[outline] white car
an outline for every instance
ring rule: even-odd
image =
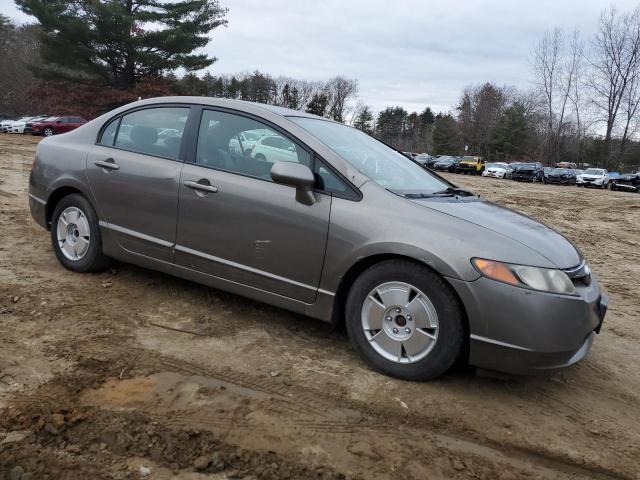
[[[583,173],[576,176],[576,184],[579,186],[592,186],[600,188],[607,188],[609,181],[609,177],[607,169],[595,168],[587,168]]]
[[[261,138],[255,143],[251,152],[251,156],[258,161],[265,161],[270,163],[274,163],[279,161],[292,162],[298,162],[298,155],[296,151],[296,146],[290,141],[278,135],[270,135]]]
[[[27,122],[31,120],[40,117],[24,117],[19,119],[12,122],[8,127],[7,133],[16,133],[20,134],[25,133],[24,131],[26,127]]]
[[[507,174],[508,164],[503,162],[496,162],[494,163],[489,163],[485,165],[485,168],[481,175],[487,177],[501,178],[505,178],[506,172]]]
[[[239,133],[237,137],[230,138],[229,150],[239,155],[247,155],[251,153],[256,143],[267,133],[262,129],[258,129],[254,130],[249,130]]]
[[[0,121],[0,132],[4,133],[8,133],[8,132],[10,128],[16,120],[7,119],[5,120]]]

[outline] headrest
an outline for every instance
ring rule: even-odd
[[[149,146],[155,144],[157,141],[157,129],[153,127],[143,126],[136,126],[132,128],[130,134],[130,138],[133,143],[137,145]]]

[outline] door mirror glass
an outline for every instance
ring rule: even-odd
[[[297,191],[296,196],[296,200],[308,205],[315,203],[315,197],[313,193],[313,189],[315,184],[315,179],[313,174],[309,168],[303,164],[283,161],[277,161],[271,169],[271,178],[276,183],[295,187]]]

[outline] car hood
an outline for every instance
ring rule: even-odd
[[[412,201],[431,209],[455,217],[492,231],[516,241],[548,259],[552,264],[561,269],[567,269],[579,265],[582,260],[581,255],[575,246],[565,237],[551,228],[525,215],[482,199],[474,200],[462,200],[442,201],[430,199],[416,199]]]

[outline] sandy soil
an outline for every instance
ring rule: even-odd
[[[97,479],[173,478],[188,479],[333,479],[352,478],[375,479],[556,479],[561,478],[640,479],[640,343],[638,303],[640,296],[640,195],[459,176],[454,181],[492,200],[523,211],[561,230],[580,246],[611,296],[611,310],[588,358],[570,369],[538,377],[506,377],[481,375],[461,369],[431,383],[407,383],[370,372],[351,349],[344,334],[307,318],[127,264],[96,275],[80,275],[64,270],[53,257],[48,234],[30,220],[27,203],[27,179],[38,138],[0,134],[0,478],[28,478]]]

